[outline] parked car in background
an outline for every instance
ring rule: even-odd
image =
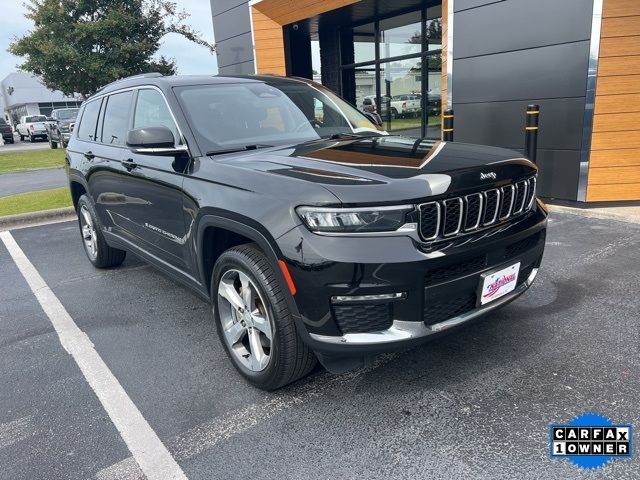
[[[47,139],[48,136],[46,127],[47,119],[46,115],[34,115],[30,116],[24,116],[20,117],[20,122],[16,128],[22,142],[27,137],[32,143],[38,138]]]
[[[49,144],[52,149],[56,149],[59,145],[66,149],[68,143],[71,131],[71,126],[75,123],[79,109],[75,108],[69,108],[65,109],[58,109],[53,111],[51,116],[52,120],[48,125],[48,134]]]
[[[8,143],[13,144],[14,142],[13,130],[10,124],[6,122],[6,120],[2,118],[0,118],[0,131],[2,135],[2,138],[5,143]]]
[[[404,94],[393,96],[391,100],[391,110],[392,118],[401,117],[416,117],[420,115],[421,111],[421,98],[419,95],[411,94]]]
[[[273,390],[306,375],[318,360],[330,371],[339,372],[369,364],[376,354],[411,347],[467,323],[514,300],[531,286],[540,267],[545,242],[547,210],[535,197],[537,167],[514,151],[493,147],[410,138],[379,131],[367,117],[325,87],[310,81],[269,76],[235,76],[167,77],[151,73],[115,82],[85,101],[65,155],[72,199],[78,215],[82,243],[89,261],[97,268],[115,267],[124,261],[127,250],[141,257],[211,302],[218,335],[233,365],[252,385]],[[318,120],[314,103],[322,104],[323,118]]]

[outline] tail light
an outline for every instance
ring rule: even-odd
[[[32,123],[29,128],[32,130],[34,130],[34,126]]]
[[[372,104],[372,113],[376,113],[377,112],[377,108],[376,104]]]
[[[403,102],[402,107],[404,109],[408,108],[407,107],[407,103],[405,102]]]

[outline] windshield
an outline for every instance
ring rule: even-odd
[[[25,122],[27,123],[44,122],[47,120],[45,115],[39,115],[37,116],[32,116],[26,117]]]
[[[290,81],[280,81],[274,77],[273,81],[179,87],[175,89],[192,128],[202,149],[207,152],[251,145],[282,145],[303,142],[342,134],[383,135],[366,116],[322,86]]]
[[[64,110],[58,111],[57,116],[58,120],[65,120],[74,119],[77,117],[78,109],[70,109],[68,110]]]

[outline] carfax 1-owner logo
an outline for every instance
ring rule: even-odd
[[[591,469],[602,467],[614,458],[630,458],[632,454],[632,425],[625,424],[615,425],[606,417],[592,413],[586,413],[576,417],[566,425],[556,424],[550,425],[550,454],[552,458],[567,458],[579,467]]]

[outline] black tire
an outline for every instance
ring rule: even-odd
[[[30,143],[34,143],[35,141],[34,135],[33,137],[30,133],[29,135],[29,139]]]
[[[14,144],[15,142],[14,138],[11,138],[9,141],[10,144]]]
[[[20,137],[20,141],[23,142],[24,140],[24,136],[20,134],[19,137]]]
[[[51,136],[48,137],[49,144],[51,149],[57,149],[58,147],[58,143],[53,141],[51,138]]]
[[[83,195],[78,199],[77,211],[79,226],[85,252],[90,262],[97,268],[107,268],[119,266],[124,260],[126,256],[126,251],[110,247],[105,241],[100,223],[91,199],[87,195]],[[95,235],[94,240],[97,246],[95,255],[90,249],[87,244],[83,231],[83,210],[85,208],[91,218],[94,228],[92,232]]]
[[[315,367],[317,360],[310,348],[301,340],[287,304],[284,292],[265,254],[254,244],[246,244],[229,249],[219,257],[212,272],[211,291],[214,318],[220,340],[234,366],[247,381],[259,389],[274,390],[293,382],[305,376]],[[268,305],[265,305],[271,319],[273,328],[270,358],[269,362],[264,370],[257,372],[248,369],[232,354],[224,336],[218,305],[218,285],[224,273],[231,269],[241,271],[253,281]]]

